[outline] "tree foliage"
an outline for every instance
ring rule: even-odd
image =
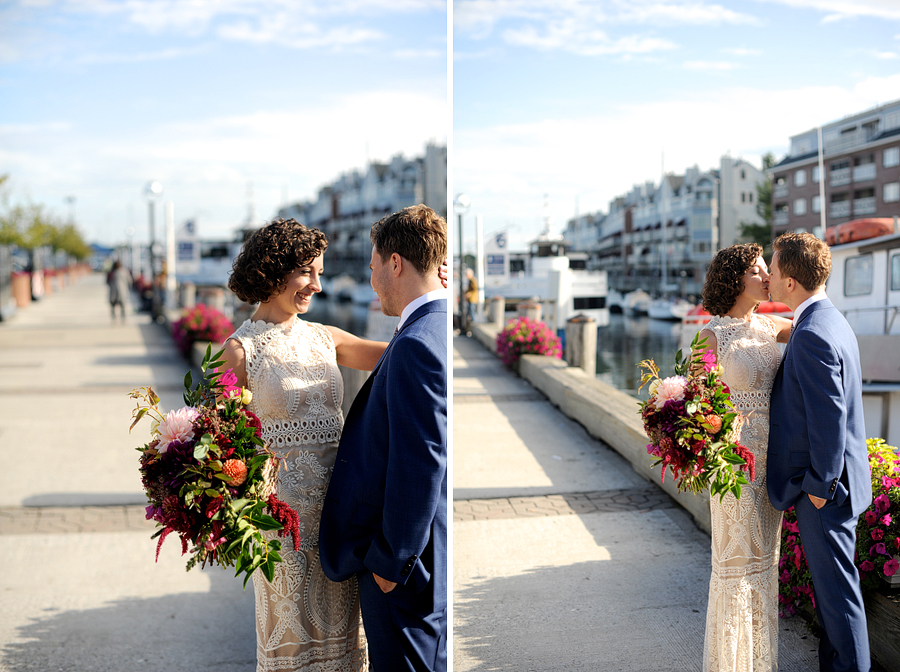
[[[756,211],[764,223],[758,224],[741,222],[741,237],[746,242],[754,242],[759,244],[763,247],[765,256],[770,256],[772,247],[773,235],[773,218],[772,201],[773,185],[771,176],[767,176],[765,180],[759,183],[756,188],[757,192]],[[774,166],[776,162],[773,154],[769,152],[762,157],[762,167],[764,171]]]
[[[0,245],[13,245],[30,250],[40,247],[49,246],[56,251],[61,250],[79,259],[86,259],[92,252],[77,227],[73,223],[65,224],[57,217],[46,210],[45,205],[32,203],[11,205],[8,184],[8,175],[0,175]]]

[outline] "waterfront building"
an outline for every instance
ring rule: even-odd
[[[298,202],[279,209],[277,217],[294,218],[308,226],[320,229],[328,238],[328,274],[333,277],[345,273],[361,282],[367,282],[369,274],[368,267],[371,255],[369,232],[373,223],[390,214],[408,206],[423,203],[447,218],[447,147],[428,143],[424,157],[408,159],[398,154],[388,163],[371,163],[364,171],[356,170],[343,174],[332,183],[320,188],[315,200]]]
[[[639,289],[658,295],[699,296],[705,279],[705,271],[715,251],[741,240],[741,224],[763,224],[756,210],[757,186],[767,178],[761,171],[743,159],[722,156],[718,169],[702,171],[696,166],[689,168],[682,175],[667,174],[659,184],[649,181],[610,201],[608,214],[598,213],[576,217],[568,222],[565,237],[573,242],[575,248],[589,254],[588,268],[608,271],[609,288],[624,293]]]
[[[767,171],[773,181],[773,232],[775,236],[787,231],[808,231],[824,238],[821,228],[822,199],[824,200],[825,228],[857,219],[890,217],[900,215],[900,101],[895,101],[821,126],[822,147],[821,159],[825,180],[820,184],[820,158],[819,129],[815,128],[791,137],[790,152],[784,159]]]

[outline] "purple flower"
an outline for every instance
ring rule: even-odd
[[[869,572],[873,570],[875,566],[873,562],[869,560],[866,560],[860,563],[859,567],[862,571]]]
[[[865,514],[865,520],[867,524],[871,525],[875,524],[877,519],[877,515],[874,511],[868,510]]]
[[[876,510],[880,513],[886,513],[890,508],[890,500],[886,494],[882,494],[875,498],[874,502]]]
[[[876,553],[880,555],[889,555],[883,542],[872,545],[870,552]]]

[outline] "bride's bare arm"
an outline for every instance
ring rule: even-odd
[[[776,341],[780,343],[787,343],[790,335],[790,331],[792,323],[792,320],[780,316],[772,315],[767,316],[774,322],[777,332],[776,337]]]
[[[389,343],[378,341],[373,341],[360,338],[336,327],[326,326],[330,333],[335,344],[338,365],[365,371],[372,371]]]
[[[702,329],[699,334],[701,339],[706,338],[706,342],[701,346],[693,351],[692,356],[701,355],[710,349],[714,355],[717,354],[717,339],[714,333],[708,329]]]
[[[227,362],[220,369],[225,371],[231,368],[237,379],[237,386],[249,388],[247,381],[246,368],[245,351],[240,342],[235,339],[228,339],[224,346],[224,352],[221,359]]]

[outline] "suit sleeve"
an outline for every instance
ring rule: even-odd
[[[433,521],[444,494],[447,463],[447,391],[446,358],[418,338],[408,337],[395,343],[386,374],[387,417],[384,427],[372,431],[385,431],[389,434],[383,515],[381,532],[374,538],[365,558],[366,567],[383,578],[404,585],[430,540]]]
[[[830,501],[834,494],[832,484],[840,478],[844,468],[844,456],[847,439],[847,405],[844,392],[842,362],[836,349],[820,335],[810,331],[798,331],[794,338],[792,349],[805,412],[810,451],[810,465],[802,481],[802,491]]]

